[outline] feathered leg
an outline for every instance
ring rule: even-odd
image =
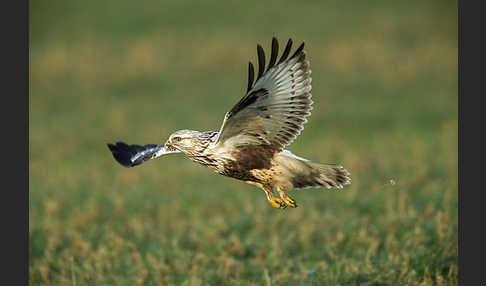
[[[272,206],[276,208],[285,209],[287,206],[284,201],[280,198],[274,197],[273,191],[272,187],[268,185],[264,185],[260,183],[249,181],[245,181],[245,183],[257,186],[258,187],[265,191],[267,198],[267,199]]]

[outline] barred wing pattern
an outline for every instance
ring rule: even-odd
[[[144,162],[161,156],[167,154],[181,152],[174,148],[168,148],[163,145],[148,144],[143,146],[134,144],[132,146],[122,142],[118,142],[115,144],[107,144],[107,145],[116,161],[127,168],[136,166]]]
[[[253,84],[254,69],[250,61],[249,66],[248,92],[226,115],[215,144],[227,144],[233,147],[245,145],[272,145],[276,150],[281,150],[293,142],[303,129],[312,108],[311,92],[311,71],[304,50],[304,43],[301,44],[291,57],[287,60],[293,41],[289,40],[279,62],[275,65],[278,54],[278,41],[273,37],[272,42],[272,50],[269,65],[265,73],[265,55],[262,47],[258,44],[257,49],[259,67],[257,81]]]

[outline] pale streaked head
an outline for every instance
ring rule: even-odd
[[[197,144],[198,138],[198,137],[201,132],[192,130],[178,130],[169,136],[169,138],[165,144],[165,145],[169,147],[174,147],[183,152],[189,151],[194,149],[194,145]]]

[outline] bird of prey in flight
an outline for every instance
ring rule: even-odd
[[[293,40],[289,39],[281,56],[277,62],[279,47],[277,39],[273,37],[269,64],[265,67],[265,53],[261,46],[257,44],[258,72],[254,83],[255,72],[253,64],[249,61],[248,86],[246,94],[226,113],[220,131],[207,131],[181,130],[174,132],[164,144],[128,145],[122,142],[107,144],[115,159],[126,168],[136,166],[148,160],[172,153],[183,153],[191,160],[208,167],[217,173],[243,181],[248,184],[254,185],[262,189],[271,205],[276,208],[297,207],[296,201],[286,193],[291,190],[316,187],[337,188],[342,189],[343,185],[350,184],[350,173],[340,165],[316,163],[297,156],[285,149],[302,131],[312,108],[311,92],[311,73],[303,42],[289,58]],[[274,190],[278,193],[279,197],[274,196]]]

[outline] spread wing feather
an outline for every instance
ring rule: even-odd
[[[304,43],[301,44],[291,57],[287,60],[292,44],[292,39],[288,41],[285,49],[278,63],[275,67],[278,51],[278,41],[273,37],[272,42],[272,51],[268,68],[265,73],[265,53],[259,44],[257,48],[259,68],[256,82],[253,84],[254,70],[250,61],[249,68],[248,93],[226,114],[215,144],[227,144],[234,147],[244,145],[271,145],[280,150],[292,143],[295,138],[299,135],[305,124],[312,108],[311,92],[311,72],[304,48]]]

